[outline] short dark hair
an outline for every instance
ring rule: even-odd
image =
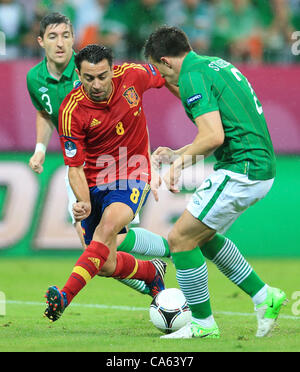
[[[113,61],[113,55],[112,50],[108,47],[102,45],[94,44],[90,44],[85,47],[78,52],[75,57],[75,63],[78,70],[80,71],[81,67],[81,63],[84,61],[88,61],[90,63],[96,64],[100,62],[105,59],[108,61],[110,67],[112,67]]]
[[[65,24],[70,26],[72,34],[73,34],[73,27],[71,22],[69,18],[62,14],[58,12],[55,12],[48,14],[43,17],[40,22],[40,30],[39,35],[42,39],[43,38],[47,27],[50,25],[56,24],[60,24],[65,23]]]
[[[144,48],[144,53],[147,60],[150,56],[154,61],[160,62],[161,57],[167,56],[172,57],[178,57],[192,50],[192,48],[186,35],[182,30],[176,27],[170,26],[161,26],[152,33],[149,38],[146,42]]]

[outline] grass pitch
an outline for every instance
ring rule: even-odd
[[[290,301],[288,305],[282,309],[277,326],[271,337],[260,339],[255,338],[256,324],[252,301],[217,270],[213,264],[208,263],[209,279],[209,287],[213,311],[221,332],[221,338],[217,340],[204,339],[176,340],[160,340],[161,333],[150,323],[148,311],[151,300],[149,296],[141,295],[115,280],[95,277],[74,300],[64,313],[61,319],[52,324],[42,315],[45,308],[43,296],[49,285],[63,286],[71,271],[77,258],[60,259],[51,258],[14,259],[0,258],[0,291],[4,293],[6,298],[5,315],[0,317],[0,352],[33,352],[48,351],[55,352],[79,351],[118,352],[197,352],[205,351],[238,352],[254,351],[271,352],[300,352],[300,304],[292,299],[293,293],[300,291],[299,282],[299,270],[300,260],[249,260],[262,279],[271,285],[279,287],[285,291]],[[174,266],[167,258],[168,266],[166,281],[166,287],[178,287],[176,280]]]

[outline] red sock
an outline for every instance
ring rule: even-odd
[[[138,260],[131,255],[125,252],[119,251],[117,254],[117,263],[115,271],[111,276],[116,277],[122,279],[137,279],[145,281],[147,284],[153,281],[156,273],[156,269],[151,261],[146,261]]]
[[[109,255],[109,251],[108,247],[99,242],[93,241],[90,244],[80,257],[76,263],[72,272],[62,291],[66,293],[67,297],[68,305],[72,300],[78,293],[99,271],[102,267],[106,261]]]

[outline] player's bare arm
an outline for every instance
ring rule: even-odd
[[[44,111],[37,111],[36,118],[36,148],[35,152],[30,159],[29,165],[33,171],[39,174],[43,172],[43,164],[45,160],[45,152],[52,135],[54,128],[54,126],[48,114]]]
[[[70,184],[75,195],[78,201],[73,205],[73,210],[74,216],[77,221],[80,221],[88,217],[91,211],[90,194],[83,167],[83,165],[75,167],[69,167],[69,178]]]
[[[190,166],[197,161],[197,155],[202,155],[206,157],[213,153],[217,148],[223,144],[224,140],[224,132],[219,111],[213,111],[200,116],[195,119],[195,123],[197,126],[198,132],[192,144],[185,146],[185,151],[181,152],[180,156],[174,161],[164,178],[164,181],[171,192],[176,192],[180,191],[175,187],[181,174],[181,170]]]

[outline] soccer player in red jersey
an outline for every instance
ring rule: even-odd
[[[166,265],[163,261],[156,259],[149,261],[138,260],[126,252],[117,252],[117,234],[125,229],[146,201],[150,188],[151,172],[148,134],[142,102],[143,93],[150,88],[160,88],[166,83],[156,68],[152,65],[128,64],[114,66],[111,49],[98,45],[89,45],[80,51],[74,58],[82,84],[68,94],[61,105],[59,113],[59,131],[65,164],[69,166],[69,180],[77,201],[74,205],[73,210],[76,220],[82,221],[87,248],[77,261],[71,274],[61,291],[55,286],[49,287],[46,295],[48,304],[44,314],[52,321],[57,320],[79,291],[96,275],[125,279],[133,278],[145,281],[153,295],[164,288],[163,278],[165,273]]]

